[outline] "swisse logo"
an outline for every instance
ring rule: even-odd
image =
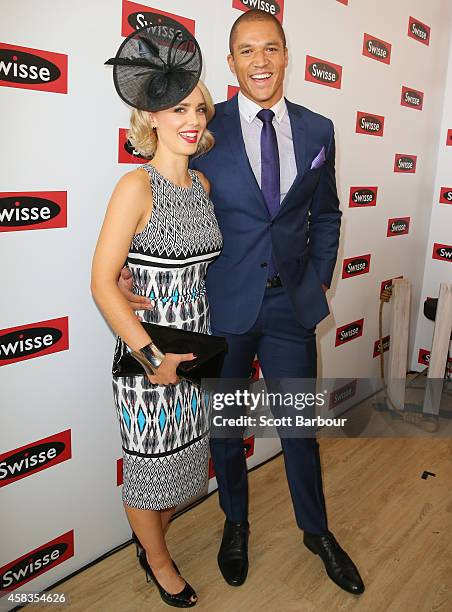
[[[374,342],[373,356],[374,358],[382,354],[380,339],[379,339]],[[387,352],[389,350],[390,344],[390,335],[383,337],[382,341],[383,347],[383,352]]]
[[[394,172],[401,173],[415,173],[416,171],[417,160],[417,156],[413,155],[397,154],[395,156],[394,168]]]
[[[71,458],[71,430],[67,430],[21,447],[0,455],[0,488],[25,477],[65,461]]]
[[[427,25],[414,18],[410,16],[409,19],[408,32],[408,36],[428,46],[430,41],[431,28]]]
[[[383,136],[384,126],[384,116],[373,115],[361,112],[358,111],[356,121],[356,133],[365,134],[376,136]]]
[[[12,328],[0,330],[0,366],[8,365],[12,363],[66,350],[69,348],[68,337],[68,318],[65,317]]]
[[[452,129],[448,129],[446,140],[446,146],[452,146]]]
[[[74,532],[72,530],[62,535],[0,568],[0,590],[13,591],[24,584],[65,561],[74,556]]]
[[[148,159],[144,157],[135,150],[130,142],[127,137],[127,132],[128,130],[124,128],[120,128],[118,135],[118,163],[126,163],[141,164],[145,161],[148,161]]]
[[[355,396],[357,387],[357,379],[355,379],[350,382],[333,391],[330,395],[329,410],[333,409]]]
[[[396,236],[408,234],[409,230],[410,222],[410,217],[406,217],[402,218],[396,218],[388,219],[387,237],[392,236]]]
[[[429,366],[430,354],[430,350],[424,349],[420,348],[422,349],[419,349],[418,358],[418,363]]]
[[[424,93],[413,89],[402,86],[401,101],[401,105],[406,107],[413,108],[421,111],[423,107]]]
[[[315,83],[324,85],[338,89],[341,89],[342,73],[342,66],[323,60],[308,55],[306,58],[305,75],[305,80]]]
[[[440,194],[440,203],[447,204],[452,204],[452,187],[441,187]]]
[[[283,19],[284,0],[232,0],[232,7],[239,10],[246,12],[250,10],[255,9],[261,10],[270,14],[278,18],[281,23]]]
[[[227,92],[227,98],[228,100],[232,98],[234,96],[240,91],[240,87],[232,85],[228,85]]]
[[[377,200],[378,187],[374,186],[356,186],[354,187],[350,187],[349,203],[349,207],[357,207],[359,208],[371,206],[376,206]]]
[[[430,354],[431,354],[430,350],[429,350],[421,348],[419,349],[418,358],[418,363],[424,365],[428,366],[430,361]],[[449,357],[447,363],[447,368],[448,372],[452,372],[452,357]]]
[[[439,243],[434,243],[433,248],[432,258],[439,260],[452,262],[452,245],[441,244]]]
[[[190,19],[157,9],[125,0],[123,0],[122,11],[122,28],[121,35],[127,36],[137,29],[147,26],[151,28],[152,33],[157,36],[161,44],[169,44],[178,32],[189,33],[195,36],[195,21]]]
[[[338,328],[337,327],[336,334],[335,345],[336,347],[344,344],[359,337],[363,335],[363,331],[364,317],[358,320]]]
[[[403,278],[403,275],[398,276],[381,282],[380,289],[380,299],[384,291],[390,289],[393,285],[393,280],[401,278]]]
[[[364,274],[369,273],[370,267],[371,254],[368,254],[357,257],[345,259],[343,263],[342,274],[342,278],[348,278]]]
[[[117,460],[116,465],[116,482],[117,486],[121,486],[123,483],[123,458],[121,458]]]
[[[0,232],[41,229],[60,228],[67,227],[67,192],[0,192]]]
[[[374,59],[386,64],[390,65],[391,51],[392,46],[391,44],[372,36],[368,34],[364,33],[363,50],[362,52],[364,56]]]
[[[10,87],[38,90],[66,94],[67,90],[67,55],[4,43],[0,43],[0,85]]]

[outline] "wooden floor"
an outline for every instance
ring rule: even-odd
[[[201,611],[230,612],[333,611],[354,609],[365,612],[451,612],[452,605],[452,439],[322,439],[320,443],[330,528],[358,566],[366,586],[364,595],[354,596],[343,592],[327,578],[320,560],[303,546],[301,534],[295,523],[281,456],[250,473],[250,570],[247,582],[240,588],[229,587],[220,576],[216,561],[223,521],[216,493],[195,508],[174,520],[168,534],[170,550],[183,574],[198,591],[199,601],[195,609]],[[138,566],[133,546],[129,546],[62,584],[54,591],[66,593],[72,604],[60,609],[75,612],[133,612],[169,610],[161,601],[155,587],[146,584],[144,573]],[[434,473],[437,477],[420,478],[424,469]],[[58,610],[60,606],[52,605],[49,609]]]

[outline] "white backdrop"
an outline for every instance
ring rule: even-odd
[[[4,86],[0,73],[1,183],[2,193],[67,191],[68,227],[2,232],[3,290],[0,331],[67,316],[69,327],[69,349],[13,363],[5,359],[0,337],[1,428],[0,433],[0,469],[16,450],[67,430],[65,461],[14,481],[0,470],[2,524],[0,528],[0,575],[12,577],[10,564],[24,556],[23,578],[33,575],[28,553],[72,531],[74,555],[70,547],[24,588],[39,591],[96,558],[130,536],[116,480],[117,461],[121,455],[120,438],[114,412],[110,376],[114,339],[92,301],[89,290],[91,258],[106,205],[116,180],[134,166],[118,162],[118,132],[128,125],[129,112],[113,89],[111,69],[102,63],[114,54],[121,40],[122,0],[0,1],[0,42],[68,55],[68,94]],[[423,284],[424,263],[433,242],[452,243],[449,229],[452,207],[438,204],[439,185],[452,185],[450,149],[444,150],[446,124],[452,120],[450,113],[442,116],[449,47],[451,8],[446,0],[411,0],[389,1],[285,0],[283,19],[290,52],[286,97],[332,118],[336,126],[338,185],[344,216],[338,263],[329,300],[334,314],[318,326],[321,372],[324,377],[377,377],[379,367],[372,353],[378,334],[378,304],[381,282],[402,275],[413,283],[412,341],[415,336],[419,303],[436,286]],[[225,99],[228,85],[236,84],[226,64],[228,31],[240,13],[231,0],[143,0],[142,4],[193,20],[205,60],[204,78],[216,102]],[[305,63],[308,55],[343,67],[340,90],[305,80]],[[390,65],[362,55],[364,32],[391,45]],[[355,133],[357,111],[385,117],[383,137]],[[351,186],[378,186],[377,206],[349,208]],[[370,272],[351,278],[341,278],[343,260],[371,254]],[[335,347],[337,329],[364,318],[361,336]],[[400,105],[402,85],[425,93],[422,111]],[[431,27],[429,45],[407,36],[410,16]],[[417,173],[393,173],[395,154],[417,155]],[[278,441],[256,440],[251,466],[278,450]],[[410,218],[409,233],[387,237],[388,219]],[[435,266],[435,283],[451,277],[449,262],[427,263],[425,277],[430,278],[429,265]],[[418,347],[430,340],[422,330],[410,347],[414,368]]]

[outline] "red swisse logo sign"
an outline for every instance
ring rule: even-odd
[[[359,337],[363,335],[363,330],[364,318],[362,318],[353,322],[337,328],[336,333],[335,345],[336,347],[344,344]]]
[[[121,458],[117,460],[116,465],[116,474],[117,486],[119,486],[123,484],[123,458]]]
[[[434,243],[433,248],[432,258],[434,259],[452,262],[452,245],[441,244],[439,243]]]
[[[452,204],[452,187],[441,187],[440,194],[440,203],[447,204]]]
[[[418,358],[418,363],[424,365],[428,366],[429,364],[431,351],[426,349],[421,348],[419,349]],[[452,357],[449,357],[447,363],[447,368],[450,373],[452,370]]]
[[[1,366],[66,350],[69,348],[68,329],[68,317],[59,318],[0,330],[0,366]]]
[[[137,29],[146,26],[151,26],[153,33],[159,38],[161,43],[170,43],[177,32],[188,32],[195,36],[195,21],[190,19],[166,12],[160,9],[155,9],[148,6],[135,3],[128,0],[123,0],[122,11],[122,28],[121,32],[122,36],[127,36]]]
[[[342,274],[342,278],[348,278],[364,274],[369,273],[370,267],[371,254],[367,254],[361,256],[345,259],[343,263]]]
[[[336,408],[339,405],[355,396],[356,392],[357,384],[357,379],[355,379],[338,388],[332,391],[330,395],[329,406],[329,410]]]
[[[0,86],[37,90],[65,94],[67,93],[67,74],[68,56],[63,54],[3,43],[0,42]]]
[[[389,43],[365,33],[364,32],[364,37],[362,54],[367,57],[374,59],[386,64],[390,65],[391,51],[392,45]]]
[[[348,0],[336,0],[339,2],[343,4],[343,5],[347,5],[348,7]]]
[[[382,354],[380,339],[379,339],[374,342],[373,356],[374,358]],[[390,344],[390,337],[389,335],[382,338],[383,348],[383,352],[387,352],[389,350]]]
[[[250,374],[250,378],[255,381],[259,380],[260,376],[260,367],[259,360],[255,359],[252,364],[251,372]]]
[[[358,111],[356,121],[356,133],[365,134],[376,136],[383,136],[384,126],[384,117],[361,112]]]
[[[144,164],[149,160],[144,157],[134,149],[127,137],[127,129],[123,128],[119,128],[118,141],[118,162],[121,163]]]
[[[342,66],[335,64],[331,62],[307,55],[306,57],[305,76],[305,80],[315,83],[324,85],[338,89],[341,89],[342,71]]]
[[[420,348],[419,350],[418,357],[418,363],[429,366],[430,354],[430,350]]]
[[[396,278],[403,278],[403,275],[399,275],[401,276],[394,277],[392,278],[381,282],[380,289],[380,297],[381,297],[383,292],[388,289],[392,287],[393,283],[393,280]]]
[[[430,41],[431,28],[425,24],[414,18],[410,16],[409,19],[408,32],[408,36],[428,46]]]
[[[7,564],[0,569],[0,591],[12,591],[47,571],[55,567],[70,558],[74,556],[74,532],[72,530],[64,534],[31,551],[19,558]]]
[[[388,237],[392,236],[396,236],[408,234],[409,230],[410,222],[410,217],[404,217],[402,218],[396,218],[388,219],[387,236]]]
[[[377,197],[378,187],[374,186],[357,186],[353,187],[350,187],[349,203],[349,207],[357,207],[359,208],[372,206],[376,206],[377,201]]]
[[[248,458],[254,455],[255,440],[255,436],[251,435],[243,440],[245,457]],[[216,476],[212,458],[209,458],[208,472],[208,476],[209,480]]]
[[[65,461],[71,458],[71,430],[66,430],[59,433],[4,453],[0,455],[0,488],[25,477],[31,475]]]
[[[447,133],[446,142],[446,146],[452,146],[452,129],[449,129]]]
[[[67,227],[67,192],[59,191],[51,192],[0,192],[0,232],[30,230],[39,229],[62,228]]]
[[[422,110],[423,106],[424,94],[423,92],[402,86],[401,101],[401,105],[419,110]]]
[[[240,91],[240,87],[232,85],[228,85],[227,92],[227,98],[228,100],[232,98],[234,96]]]
[[[400,154],[396,154],[395,157],[394,168],[394,172],[401,173],[415,173],[416,171],[417,160],[417,156],[413,155]]]
[[[242,11],[246,12],[252,9],[258,9],[268,13],[274,16],[282,23],[283,19],[284,5],[284,0],[232,0],[232,7]]]

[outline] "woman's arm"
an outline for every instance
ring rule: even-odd
[[[105,318],[114,331],[120,336],[132,350],[137,350],[146,345],[151,341],[148,335],[131,309],[117,286],[117,279],[128,254],[131,242],[136,231],[147,213],[148,217],[152,206],[152,195],[147,173],[143,170],[135,170],[122,177],[115,188],[109,203],[94,255],[92,267],[91,290],[95,300]]]
[[[149,364],[147,357],[137,351],[150,344],[152,340],[144,329],[117,285],[118,276],[129,251],[130,245],[135,233],[143,229],[152,211],[152,193],[147,173],[143,170],[137,170],[129,173],[120,179],[114,191],[109,203],[94,255],[92,269],[91,291],[96,302],[107,321],[113,329],[140,358],[140,362]],[[154,368],[149,368],[148,375],[151,382],[157,384],[173,384],[179,381],[175,370],[181,362],[196,359],[192,353],[180,355],[168,353],[161,363],[155,375],[149,375]]]

